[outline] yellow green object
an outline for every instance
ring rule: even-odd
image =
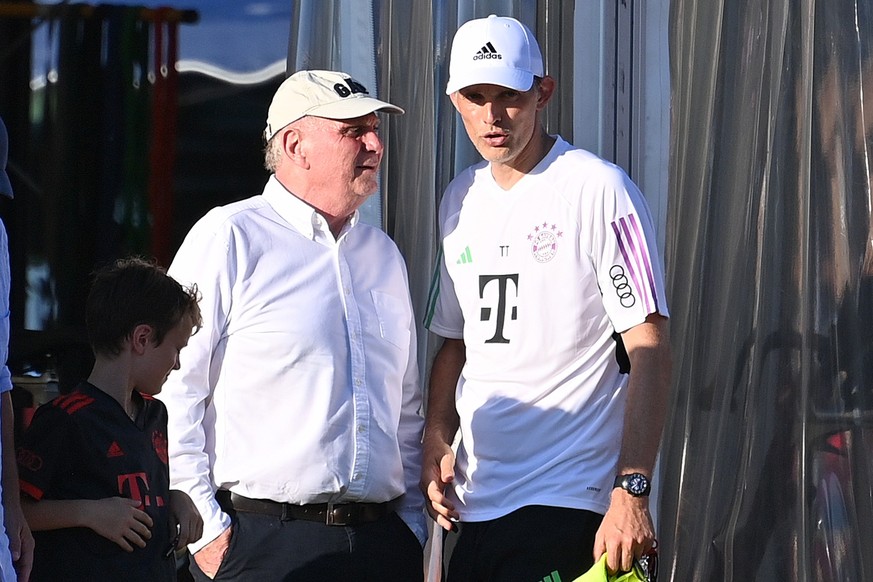
[[[585,573],[571,582],[647,582],[648,578],[636,563],[631,571],[627,572],[617,572],[613,574],[609,574],[606,562],[606,554],[604,553],[598,562],[593,565],[594,566]]]

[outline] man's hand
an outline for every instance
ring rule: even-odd
[[[195,553],[193,555],[195,562],[200,569],[208,578],[213,579],[226,555],[232,535],[232,527],[227,527],[219,536]]]
[[[445,494],[445,490],[454,480],[455,455],[450,445],[458,432],[459,420],[455,405],[455,390],[462,370],[466,361],[466,348],[463,340],[445,338],[435,357],[431,371],[426,419],[423,442],[422,471],[420,482],[420,488],[427,500],[426,507],[429,514],[445,530],[456,531],[456,522],[461,518],[453,504]]]
[[[132,499],[119,497],[112,497],[89,502],[89,509],[88,527],[100,535],[112,541],[128,552],[132,552],[135,546],[144,547],[152,535],[153,520],[148,514],[139,509],[141,502]]]
[[[10,551],[19,582],[28,582],[33,563],[34,539],[21,509],[20,503],[8,503],[4,508],[5,526],[9,540]]]
[[[603,553],[607,552],[607,566],[611,572],[621,571],[626,572],[632,569],[634,558],[639,559],[653,547],[655,542],[654,528],[648,508],[648,497],[634,497],[619,487],[613,490],[610,506],[595,537],[594,552],[595,562],[599,560]]]
[[[455,455],[450,446],[441,441],[435,440],[430,443],[426,437],[423,450],[422,476],[420,482],[420,487],[427,500],[426,507],[429,514],[443,528],[450,531],[456,528],[455,523],[460,517],[453,504],[445,494],[445,489],[454,480],[454,471]]]

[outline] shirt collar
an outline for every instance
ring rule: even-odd
[[[275,176],[271,175],[263,193],[264,198],[277,213],[294,228],[309,239],[314,241],[316,237],[327,236],[333,238],[326,219],[312,207],[300,199],[281,184]],[[357,209],[351,216],[344,227],[340,236],[355,226],[359,220],[359,214]]]

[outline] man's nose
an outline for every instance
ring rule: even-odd
[[[483,107],[484,113],[484,120],[487,124],[492,125],[499,121],[501,119],[502,111],[499,106],[492,101],[486,101]]]
[[[366,150],[380,153],[383,149],[383,144],[381,139],[376,131],[369,131],[364,134],[362,142]]]

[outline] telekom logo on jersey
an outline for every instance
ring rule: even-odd
[[[508,283],[512,281],[515,291],[515,296],[517,298],[519,274],[492,275],[479,275],[479,297],[484,300],[486,287],[496,286],[498,296],[497,301],[495,319],[495,334],[484,343],[511,343],[504,335],[504,328],[507,316],[507,297],[509,289]],[[480,321],[490,321],[494,307],[482,307],[480,311]],[[517,306],[513,305],[509,313],[509,319],[513,321],[517,320]]]
[[[148,481],[148,477],[144,471],[138,473],[122,474],[118,475],[118,490],[121,495],[140,502],[141,507],[146,507],[155,506],[160,507],[164,506],[165,502],[164,498],[159,495],[149,495],[150,489]]]

